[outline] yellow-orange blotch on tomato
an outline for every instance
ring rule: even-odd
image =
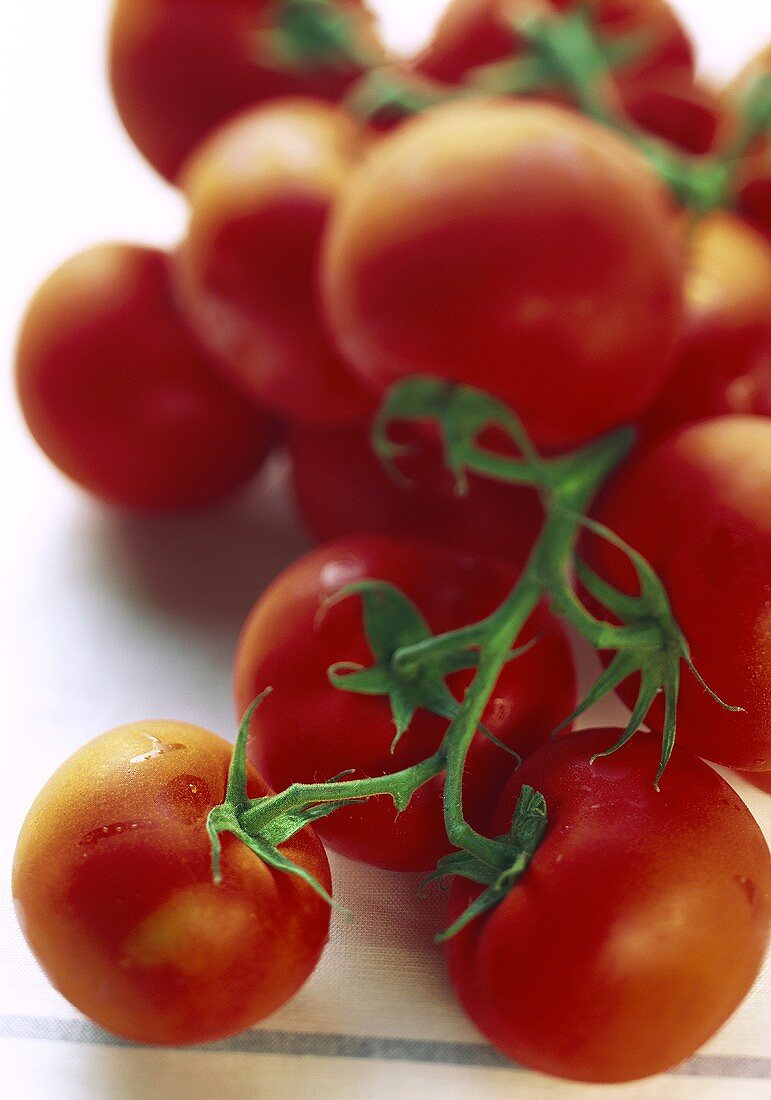
[[[279,101],[245,112],[216,132],[197,152],[185,170],[183,185],[190,207],[189,229],[176,259],[176,284],[192,325],[240,389],[288,419],[330,424],[363,418],[372,405],[371,397],[348,371],[324,329],[318,308],[316,278],[319,243],[329,212],[361,151],[360,128],[353,119],[330,105],[300,98]]]
[[[206,829],[207,812],[224,797],[232,746],[206,729],[180,722],[156,720],[123,725],[87,743],[59,768],[36,799],[23,826],[14,859],[13,894],[24,936],[52,983],[75,1006],[107,1030],[144,1043],[185,1045],[234,1034],[273,1012],[298,990],[316,965],[327,938],[330,908],[300,877],[274,870],[231,834],[222,834],[222,883],[213,882],[211,848]],[[282,846],[282,852],[330,889],[329,869],[322,845],[308,827]],[[270,792],[261,777],[250,766],[246,791],[252,799]]]
[[[339,346],[361,377],[377,392],[409,374],[426,373],[487,389],[512,404],[539,445],[573,445],[638,416],[652,401],[665,380],[681,320],[683,255],[667,192],[652,171],[623,139],[575,114],[550,105],[488,100],[442,105],[409,122],[375,146],[342,195],[330,221],[320,273],[327,314]]]

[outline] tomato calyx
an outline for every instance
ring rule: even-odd
[[[332,0],[276,0],[273,24],[270,29],[258,32],[256,39],[257,57],[262,65],[280,70],[311,71],[320,70],[345,71],[360,67],[369,68],[380,63],[380,57],[365,45],[366,37],[363,33],[368,21],[367,13],[352,6],[345,7]]]
[[[501,871],[492,868],[466,852],[454,852],[440,860],[435,871],[426,877],[421,887],[422,894],[431,882],[456,876],[463,877],[487,887],[450,926],[436,935],[436,942],[444,942],[450,939],[475,918],[496,906],[516,884],[525,872],[543,837],[548,824],[546,801],[543,795],[528,785],[523,785],[518,798],[511,826],[508,833],[495,838],[510,851],[511,864]]]
[[[305,869],[288,858],[279,850],[281,845],[307,825],[346,804],[345,800],[337,800],[278,816],[259,829],[250,829],[248,818],[250,810],[265,799],[250,799],[247,794],[246,746],[252,714],[270,692],[269,688],[256,698],[247,710],[240,725],[230,765],[224,802],[210,809],[206,825],[211,844],[213,881],[218,884],[222,881],[220,860],[221,852],[220,833],[230,832],[267,864],[277,870],[296,875],[302,879],[328,903],[336,908],[336,903],[317,879]]]

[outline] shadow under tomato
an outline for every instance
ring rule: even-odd
[[[148,516],[112,511],[97,506],[80,516],[71,549],[82,546],[92,572],[98,572],[103,583],[112,586],[118,598],[131,603],[134,612],[172,620],[232,649],[241,625],[257,596],[279,571],[308,549],[308,542],[300,532],[286,487],[285,464],[280,456],[272,460],[254,485],[222,507],[178,516]]]

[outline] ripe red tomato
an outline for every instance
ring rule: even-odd
[[[247,395],[288,418],[326,423],[360,419],[372,408],[372,399],[346,369],[323,328],[317,304],[316,271],[319,242],[329,211],[361,150],[360,129],[353,119],[328,104],[298,98],[275,101],[243,113],[210,136],[191,158],[181,179],[191,211],[187,234],[176,259],[176,283],[191,324],[234,381]]]
[[[470,69],[512,56],[522,49],[522,42],[511,25],[517,18],[553,12],[566,13],[577,5],[576,0],[544,0],[539,4],[529,0],[451,0],[438,25],[431,41],[416,60],[416,68],[427,76],[448,83],[461,83]],[[638,77],[661,71],[693,73],[694,64],[693,47],[683,27],[672,8],[663,0],[600,0],[595,6],[595,16],[600,33],[610,46],[617,40],[635,36],[642,38],[647,48],[637,57],[616,68],[617,78],[622,86]]]
[[[683,750],[675,750],[657,792],[653,786],[659,749],[656,739],[642,733],[615,755],[588,763],[591,754],[609,748],[618,731],[584,730],[544,748],[527,760],[502,797],[491,833],[507,831],[521,785],[527,783],[546,797],[548,829],[523,877],[495,908],[475,919],[447,943],[452,980],[465,1011],[496,1047],[524,1066],[561,1077],[598,1083],[628,1081],[664,1071],[691,1055],[735,1010],[757,975],[766,948],[771,907],[771,863],[763,835],[742,801],[718,774]],[[480,886],[458,878],[450,896],[450,919],[456,918],[480,892]]]
[[[654,405],[641,421],[645,432],[652,435],[686,422],[727,413],[749,413],[771,416],[771,246],[760,233],[734,215],[723,211],[700,221],[694,228],[690,246],[690,269],[686,281],[686,319],[683,337],[671,375]]]
[[[760,137],[749,147],[739,166],[739,190],[736,208],[771,239],[771,137]],[[747,93],[759,77],[771,74],[771,43],[767,43],[743,68],[724,93],[725,109],[730,128],[731,119]],[[725,139],[730,143],[733,134],[728,132]]]
[[[593,8],[601,41],[609,46],[636,41],[641,51],[638,56],[612,66],[614,83],[622,108],[640,126],[694,152],[705,152],[711,145],[717,126],[717,112],[713,97],[694,81],[694,49],[674,10],[663,0],[600,0]],[[566,14],[578,4],[573,0],[463,0],[451,0],[429,44],[414,62],[417,72],[448,84],[461,84],[475,67],[514,57],[528,49],[511,25],[517,18],[554,13]],[[544,90],[539,96],[568,101],[562,93]]]
[[[298,94],[336,100],[361,73],[361,67],[355,64],[298,71],[280,68],[260,56],[260,36],[275,26],[275,1],[269,0],[116,0],[112,16],[109,45],[109,65],[111,86],[121,120],[140,151],[162,175],[174,182],[185,158],[211,129],[243,108],[275,97]],[[365,16],[360,29],[360,46],[376,55],[382,51],[370,21]],[[359,0],[337,0],[341,9],[361,11]]]
[[[663,580],[675,616],[691,647],[694,663],[707,684],[728,704],[745,707],[746,713],[725,712],[684,667],[677,720],[678,741],[702,757],[742,770],[771,770],[771,468],[771,420],[748,416],[725,416],[686,426],[648,446],[614,476],[596,509],[596,517],[643,554]],[[627,558],[609,544],[593,539],[587,545],[590,563],[617,586],[634,593],[635,584]],[[656,729],[661,729],[662,708],[657,701],[646,719]],[[634,688],[629,683],[622,693],[628,702]]]
[[[320,604],[345,585],[364,578],[386,579],[404,590],[435,632],[463,626],[493,611],[513,587],[517,574],[506,565],[417,542],[362,537],[334,543],[311,552],[282,573],[260,598],[247,619],[237,649],[234,673],[235,702],[239,714],[267,684],[275,688],[252,718],[251,757],[277,790],[294,782],[324,782],[352,767],[357,775],[379,776],[414,764],[436,752],[448,721],[420,709],[391,753],[395,730],[387,698],[354,694],[330,686],[326,669],[336,661],[374,662],[362,626],[361,602],[354,597],[335,605],[320,619]],[[483,720],[496,737],[525,756],[574,708],[575,686],[570,650],[560,626],[542,609],[537,609],[522,640],[541,635],[532,649],[504,668]],[[397,816],[392,799],[383,795],[338,811],[316,826],[329,845],[349,856],[395,870],[429,870],[449,849],[442,818],[443,779],[440,775],[418,790],[407,809]],[[469,815],[474,821],[490,808],[515,765],[515,759],[478,732],[468,758],[465,793]],[[470,673],[459,673],[448,681],[458,698],[470,680]]]
[[[330,906],[299,877],[274,870],[231,834],[222,834],[221,884],[213,882],[211,848],[205,826],[208,811],[224,797],[232,746],[209,731],[177,721],[148,721],[121,726],[89,742],[59,768],[37,798],[22,828],[14,861],[13,892],[22,929],[36,957],[56,988],[81,1011],[112,1032],[146,1044],[193,1044],[236,1033],[273,1012],[299,989],[315,967],[327,938]],[[306,828],[281,847],[282,853],[311,873],[326,889],[331,885],[325,852],[312,829]],[[263,779],[250,767],[247,787],[250,798],[269,793]]]
[[[327,314],[341,349],[364,380],[377,391],[410,374],[425,373],[481,387],[511,403],[539,445],[560,447],[586,440],[639,415],[651,403],[666,376],[681,317],[682,254],[668,196],[655,175],[624,140],[580,116],[549,105],[501,99],[445,104],[409,121],[379,142],[343,193],[330,221],[321,272]]]
[[[28,308],[19,339],[16,363],[18,395],[27,424],[44,453],[67,475],[90,492],[114,504],[144,511],[159,512],[200,507],[223,497],[249,479],[263,462],[276,435],[273,423],[231,389],[197,343],[172,298],[166,255],[153,249],[123,244],[104,244],[77,255],[58,268],[39,289]]]
[[[543,509],[535,490],[471,475],[467,495],[458,497],[453,476],[446,467],[438,438],[409,424],[399,424],[390,431],[393,439],[411,450],[396,463],[406,481],[398,481],[387,472],[373,450],[367,425],[342,428],[294,428],[289,439],[295,495],[301,518],[318,542],[356,533],[424,538],[440,545],[479,554],[497,556],[519,569],[524,565],[542,525]]]

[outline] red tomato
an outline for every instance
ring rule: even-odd
[[[199,336],[221,362],[234,382],[247,394],[286,417],[324,423],[360,419],[372,408],[372,399],[346,369],[323,328],[317,305],[316,272],[319,243],[330,207],[341,190],[360,148],[360,128],[351,118],[328,104],[291,98],[254,108],[217,130],[194,154],[181,179],[191,209],[188,231],[176,261],[176,279],[183,304]]]
[[[448,721],[420,709],[392,752],[395,729],[386,697],[357,695],[330,686],[326,669],[336,661],[374,662],[363,631],[361,601],[353,597],[333,606],[319,619],[321,602],[350,582],[372,577],[392,582],[406,592],[435,632],[460,627],[494,611],[512,588],[517,574],[505,565],[416,542],[361,537],[322,547],[305,556],[279,576],[255,605],[243,629],[236,654],[234,676],[235,700],[239,714],[267,684],[275,689],[253,716],[250,755],[276,789],[299,782],[327,781],[350,767],[360,775],[381,775],[415,764],[437,750]],[[559,625],[541,608],[531,619],[522,640],[541,635],[532,649],[505,667],[483,719],[495,736],[523,755],[538,745],[573,708],[575,685],[570,651]],[[329,844],[346,855],[395,870],[428,870],[449,850],[442,817],[443,778],[439,775],[417,791],[407,809],[397,816],[392,799],[383,795],[337,812],[317,823],[319,832]],[[478,732],[468,758],[465,791],[469,816],[477,820],[493,803],[515,766],[515,759]],[[455,674],[449,683],[458,698],[470,680],[470,673]]]
[[[761,417],[725,416],[686,426],[649,446],[616,474],[598,504],[596,516],[646,557],[664,583],[676,618],[691,647],[693,660],[704,680],[728,704],[744,707],[747,713],[726,712],[704,690],[687,669],[683,668],[677,723],[678,741],[699,755],[737,769],[771,771],[771,469],[771,421]],[[635,585],[627,558],[611,546],[593,539],[587,547],[592,565],[617,586],[633,592]],[[656,702],[646,720],[660,730],[662,707]],[[627,684],[624,698],[630,699],[633,685]]]
[[[535,490],[471,475],[467,496],[456,495],[454,477],[446,468],[438,438],[405,423],[391,429],[392,438],[411,449],[397,464],[406,481],[399,481],[387,472],[372,448],[368,426],[328,429],[295,428],[290,436],[294,493],[302,520],[318,542],[356,533],[424,538],[440,545],[479,554],[497,556],[519,569],[524,565],[542,525],[543,509]]]
[[[227,385],[194,338],[171,296],[167,256],[153,249],[123,244],[104,244],[73,257],[53,273],[32,298],[20,334],[16,362],[18,394],[28,426],[44,453],[67,475],[90,492],[112,503],[150,513],[200,507],[223,497],[252,477],[265,458],[276,434],[272,422]]]
[[[550,824],[525,874],[497,907],[475,919],[448,943],[450,974],[463,1007],[483,1033],[508,1056],[527,1067],[569,1079],[601,1083],[627,1081],[664,1071],[685,1059],[704,1043],[738,1006],[758,973],[767,943],[771,898],[771,863],[764,838],[743,802],[719,775],[684,751],[675,750],[657,793],[653,786],[659,749],[655,738],[640,734],[620,752],[589,764],[589,756],[612,745],[618,731],[584,730],[541,750],[525,763],[502,797],[492,832],[507,831],[521,784],[527,783],[545,796]],[[450,918],[457,917],[482,888],[459,878],[451,889]]]
[[[741,162],[739,172],[739,190],[737,205],[740,212],[771,238],[771,138],[765,137],[757,140],[747,151]],[[730,121],[738,106],[755,81],[764,74],[771,74],[771,43],[769,43],[750,60],[727,88],[724,95],[726,112]],[[726,137],[730,145],[732,134],[728,133]]]
[[[623,108],[637,124],[694,152],[704,152],[710,147],[717,125],[717,113],[713,97],[693,81],[694,60],[692,44],[674,11],[664,0],[601,0],[594,6],[600,39],[609,46],[637,39],[642,51],[640,56],[613,66],[614,85]],[[568,12],[576,5],[575,0],[451,0],[429,44],[414,62],[417,72],[450,84],[462,83],[473,68],[525,53],[528,49],[511,25],[518,18]],[[539,94],[563,100],[563,94],[547,91]]]
[[[762,235],[733,214],[721,211],[696,224],[691,241],[690,269],[686,282],[686,324],[675,367],[660,396],[642,421],[645,433],[657,433],[689,421],[734,412],[771,416],[771,247]]]
[[[446,83],[461,83],[471,68],[516,55],[522,48],[522,43],[511,24],[519,18],[556,12],[565,13],[577,5],[575,0],[451,0],[438,25],[431,41],[415,62],[419,72]],[[638,77],[661,71],[692,73],[694,65],[693,48],[683,27],[672,8],[663,0],[599,0],[595,7],[598,31],[609,45],[628,36],[643,36],[647,47],[638,58],[634,58],[616,69],[617,78],[622,86]]]
[[[361,73],[360,65],[303,70],[283,70],[260,57],[259,36],[275,26],[275,0],[115,0],[110,31],[109,62],[111,86],[121,120],[140,151],[160,173],[173,182],[187,156],[210,130],[243,108],[271,98],[289,95],[311,95],[336,100]],[[375,55],[382,52],[369,19],[364,16],[360,30],[360,46]],[[336,0],[342,10],[360,11],[360,0]]]
[[[669,197],[655,175],[624,140],[578,115],[547,105],[498,99],[446,104],[413,119],[379,142],[342,195],[330,221],[321,271],[327,314],[341,349],[364,380],[376,391],[410,374],[425,373],[485,388],[513,405],[538,444],[556,447],[579,443],[641,414],[664,382],[681,319],[682,246],[672,221]]]
[[[221,884],[213,882],[211,848],[205,826],[208,811],[223,799],[232,746],[209,731],[179,721],[148,721],[121,726],[88,743],[60,767],[37,798],[22,828],[14,860],[13,893],[22,929],[36,957],[57,990],[101,1026],[130,1039],[153,1044],[194,1044],[236,1033],[276,1010],[300,988],[316,965],[327,938],[330,906],[297,876],[275,871],[232,835],[222,833]],[[330,887],[329,868],[323,848],[309,827],[282,846],[282,853],[311,873],[326,889]],[[269,793],[264,781],[250,768],[248,790],[250,798]]]

